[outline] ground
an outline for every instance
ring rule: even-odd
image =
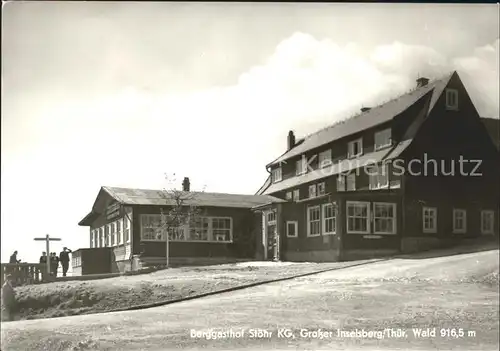
[[[314,263],[295,263],[253,262],[199,267],[195,268],[191,267],[163,270],[150,274],[84,281],[72,281],[35,285],[23,286],[16,288],[19,312],[15,319],[31,319],[85,314],[110,311],[133,306],[173,300],[237,286],[314,272],[331,268],[338,268],[370,261],[324,263],[320,264]]]
[[[457,349],[462,350],[499,350],[498,249],[481,252],[437,257],[398,258],[261,286],[145,310],[77,316],[60,318],[4,323],[2,327],[2,344],[6,350],[81,350],[85,349],[114,350],[224,349],[229,350],[254,349],[397,350]],[[228,339],[209,339],[207,334],[200,338],[193,335],[211,329],[218,331],[244,331],[243,337]],[[381,331],[382,335],[337,337],[337,329],[370,332]],[[436,336],[416,337],[413,330],[426,330],[436,328]],[[252,329],[258,329],[272,332],[271,336],[252,337]],[[280,328],[289,328],[294,334],[289,337],[277,335]],[[321,329],[324,333],[308,334],[301,329],[312,331]]]

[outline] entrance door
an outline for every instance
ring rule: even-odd
[[[275,256],[276,238],[276,224],[268,224],[267,229],[267,254],[266,256],[267,260],[273,260]]]
[[[265,221],[263,240],[263,244],[265,245],[264,252],[264,260],[273,260],[277,254],[275,253],[276,247],[276,232],[277,228],[276,215],[276,210],[271,210],[264,213]]]

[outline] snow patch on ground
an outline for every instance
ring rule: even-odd
[[[307,264],[313,264],[310,262],[284,262],[264,261],[254,261],[250,262],[245,262],[237,263],[236,266],[243,267],[259,267],[278,266],[286,266],[290,265]]]

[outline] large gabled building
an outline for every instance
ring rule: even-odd
[[[377,107],[362,109],[360,114],[297,141],[292,131],[288,136],[288,148],[282,155],[266,166],[270,176],[257,193],[287,200],[286,203],[267,204],[253,208],[262,213],[263,223],[262,239],[265,257],[278,257],[285,260],[333,261],[347,258],[418,250],[442,245],[465,238],[492,235],[498,237],[500,160],[499,154],[457,73],[457,71],[431,82],[425,78],[418,78],[415,89]]]

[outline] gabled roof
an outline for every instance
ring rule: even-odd
[[[184,202],[186,206],[209,207],[238,208],[250,209],[263,204],[284,202],[286,201],[269,195],[248,195],[220,193],[196,192],[181,192],[182,196],[186,195]],[[163,190],[142,189],[126,188],[103,186],[99,193],[101,195],[103,191],[107,193],[115,200],[124,205],[144,205],[163,206],[176,205],[175,199],[170,198]],[[88,225],[99,215],[95,210],[95,204],[92,211],[79,222],[79,225]]]
[[[426,85],[415,89],[376,107],[340,122],[334,124],[308,136],[305,139],[301,144],[293,148],[270,163],[267,167],[283,162],[293,157],[298,156],[308,151],[342,138],[346,137],[389,121],[403,112],[418,101],[428,93],[432,91],[432,95],[429,112],[432,110],[442,92],[455,72],[453,72],[439,79],[430,82]]]
[[[271,201],[282,202],[285,201],[272,196],[264,195],[249,195],[221,193],[197,192],[185,192],[186,198],[185,204],[188,206],[191,205],[202,207],[220,207],[243,208],[251,208],[256,205],[267,203]],[[128,205],[175,205],[175,201],[165,196],[165,192],[161,190],[141,189],[110,187],[106,186],[102,188],[119,202]]]

